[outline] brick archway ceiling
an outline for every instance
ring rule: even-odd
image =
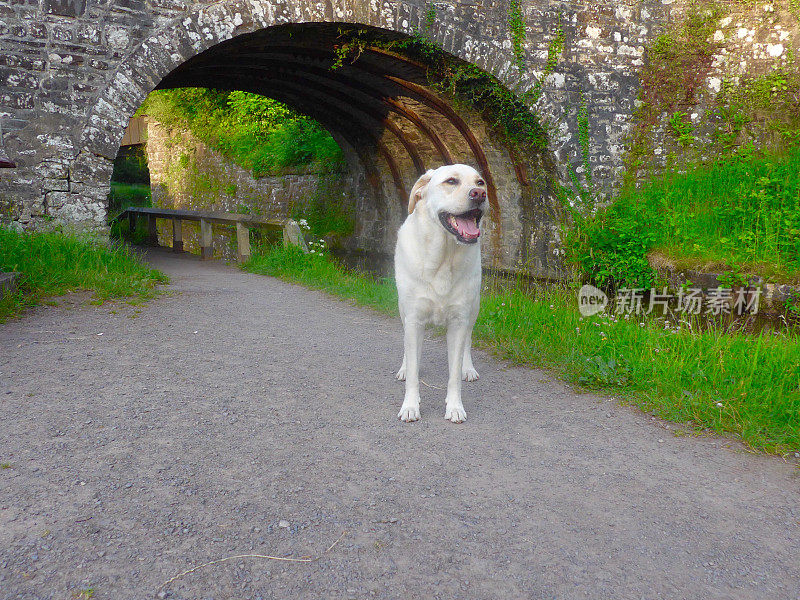
[[[398,55],[378,50],[365,50],[352,65],[347,59],[339,69],[330,69],[336,59],[334,49],[340,43],[338,29],[323,24],[273,27],[221,43],[183,63],[160,82],[158,89],[181,87],[204,87],[247,91],[275,98],[314,118],[331,131],[341,136],[357,154],[367,173],[367,179],[377,186],[377,167],[370,151],[377,152],[387,165],[404,205],[408,197],[397,158],[382,140],[385,130],[396,138],[418,174],[437,165],[455,163],[453,153],[430,120],[415,107],[426,106],[426,112],[448,122],[459,132],[485,177],[494,215],[500,214],[496,188],[483,147],[467,124],[447,102],[429,89],[428,75],[424,66]],[[435,151],[438,164],[426,164],[419,147],[396,122],[406,121]]]

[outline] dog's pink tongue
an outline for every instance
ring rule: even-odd
[[[475,219],[473,218],[455,216],[455,218],[459,234],[466,238],[477,238],[480,234],[479,228]]]

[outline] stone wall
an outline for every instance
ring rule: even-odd
[[[510,2],[436,2],[432,27],[427,20],[430,3],[424,0],[224,0],[213,3],[178,0],[106,0],[99,2],[40,0],[0,0],[0,117],[3,121],[3,144],[18,168],[0,178],[0,204],[9,218],[29,228],[48,226],[53,221],[97,229],[106,228],[106,205],[111,166],[128,120],[151,90],[182,69],[186,77],[172,85],[184,85],[198,74],[184,67],[207,51],[225,59],[225,49],[250,37],[289,26],[329,24],[333,35],[344,23],[410,36],[422,31],[448,53],[497,77],[502,84],[526,96],[548,133],[548,148],[541,157],[522,157],[532,175],[548,170],[547,184],[526,188],[518,171],[512,180],[501,168],[496,178],[507,185],[494,236],[504,265],[533,264],[544,274],[553,271],[548,257],[557,252],[559,221],[551,187],[577,182],[601,194],[612,193],[621,180],[640,93],[640,76],[648,64],[648,52],[659,36],[680,27],[693,4],[687,0],[571,1],[522,0],[521,9],[527,27],[521,36],[509,26]],[[258,90],[292,101],[326,125],[354,158],[355,192],[366,216],[360,231],[364,249],[389,247],[387,234],[402,214],[397,191],[410,187],[417,169],[409,167],[408,153],[393,143],[397,166],[376,155],[386,103],[354,116],[348,101],[355,99],[367,75],[372,88],[386,88],[389,100],[398,97],[390,78],[414,78],[412,66],[375,62],[384,73],[368,73],[346,63],[339,72],[344,89],[326,87],[327,105],[311,95],[320,86],[319,51],[313,40],[285,55],[275,51],[261,73],[270,81]],[[783,0],[752,5],[722,1],[718,29],[710,34],[718,49],[707,72],[705,90],[681,106],[697,124],[697,140],[711,139],[713,132],[699,125],[713,109],[715,95],[726,78],[777,67],[798,68],[789,55],[798,44],[796,0]],[[648,161],[680,151],[667,126],[668,113],[649,134]],[[227,78],[242,63],[236,51],[203,77],[243,89],[259,79],[242,75],[233,83]],[[493,140],[488,129],[472,122],[495,165],[506,162],[502,141]],[[460,139],[459,161],[472,162],[477,154]],[[403,106],[413,108],[414,93],[407,93]],[[442,162],[435,152],[421,153],[428,168],[428,156]]]
[[[167,74],[199,52],[232,38],[276,24],[317,22],[365,24],[408,35],[423,30],[428,3],[422,0],[237,1],[227,0],[211,4],[178,0],[111,0],[101,3],[0,0],[0,28],[4,52],[0,62],[0,95],[6,147],[20,168],[0,182],[0,193],[13,199],[10,217],[31,228],[52,219],[101,228],[105,226],[105,201],[111,165],[127,121],[145,97]],[[522,72],[515,64],[508,22],[508,3],[436,2],[436,19],[430,35],[444,50],[497,76],[501,82],[521,92],[542,89],[536,108],[550,131],[554,165],[565,182],[570,168],[580,171],[586,153],[594,168],[597,185],[610,187],[618,174],[624,140],[637,91],[636,69],[642,64],[644,48],[655,33],[669,22],[670,5],[659,0],[646,0],[627,7],[614,1],[552,3],[539,0],[522,2],[527,28],[522,50],[528,67]],[[593,107],[588,149],[581,150],[577,117],[583,98]],[[554,41],[563,37],[563,47],[554,70],[546,67]],[[615,33],[600,43],[591,37],[597,22]]]
[[[645,132],[646,142],[636,157],[645,165],[658,169],[668,166],[705,161],[750,145],[756,148],[778,149],[788,141],[800,142],[800,55],[800,6],[793,0],[780,0],[755,3],[726,2],[715,4],[699,5],[677,1],[673,6],[671,19],[673,26],[666,31],[670,43],[692,44],[698,55],[683,62],[683,69],[689,72],[688,83],[676,101],[655,103],[654,109],[661,110],[653,127]],[[643,77],[653,88],[665,84],[657,77],[646,76],[668,65],[652,51],[651,61],[644,66]],[[707,21],[696,29],[704,34],[693,40],[685,32],[687,23]],[[657,98],[666,94],[657,93],[648,95],[645,88],[639,98]],[[677,128],[669,122],[677,118],[685,124]]]
[[[169,129],[148,118],[146,151],[150,173],[153,206],[172,209],[209,210],[253,214],[269,218],[286,218],[291,216],[293,206],[304,201],[315,193],[317,186],[317,176],[313,174],[288,174],[278,177],[254,178],[251,173],[227,159],[185,130]],[[215,256],[228,259],[236,259],[235,230],[232,226],[213,225]],[[199,253],[199,225],[187,222],[184,226],[184,250]],[[163,246],[171,247],[173,237],[169,221],[159,223],[159,243]]]

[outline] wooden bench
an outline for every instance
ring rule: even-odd
[[[282,230],[284,243],[299,246],[304,252],[308,251],[299,226],[296,221],[289,219],[269,219],[252,215],[212,211],[179,210],[145,207],[129,207],[114,220],[121,220],[127,216],[131,233],[136,229],[138,219],[147,217],[148,221],[148,244],[158,246],[156,219],[168,219],[172,220],[173,238],[173,252],[183,252],[182,221],[199,222],[201,231],[201,258],[205,260],[213,258],[212,223],[235,225],[236,229],[238,261],[243,262],[249,259],[251,255],[249,230],[254,228],[263,229]]]

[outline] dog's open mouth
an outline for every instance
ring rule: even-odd
[[[483,211],[479,209],[474,209],[458,215],[443,211],[439,213],[439,218],[445,229],[454,235],[457,239],[463,243],[469,244],[476,243],[480,235],[480,221],[483,215]]]

